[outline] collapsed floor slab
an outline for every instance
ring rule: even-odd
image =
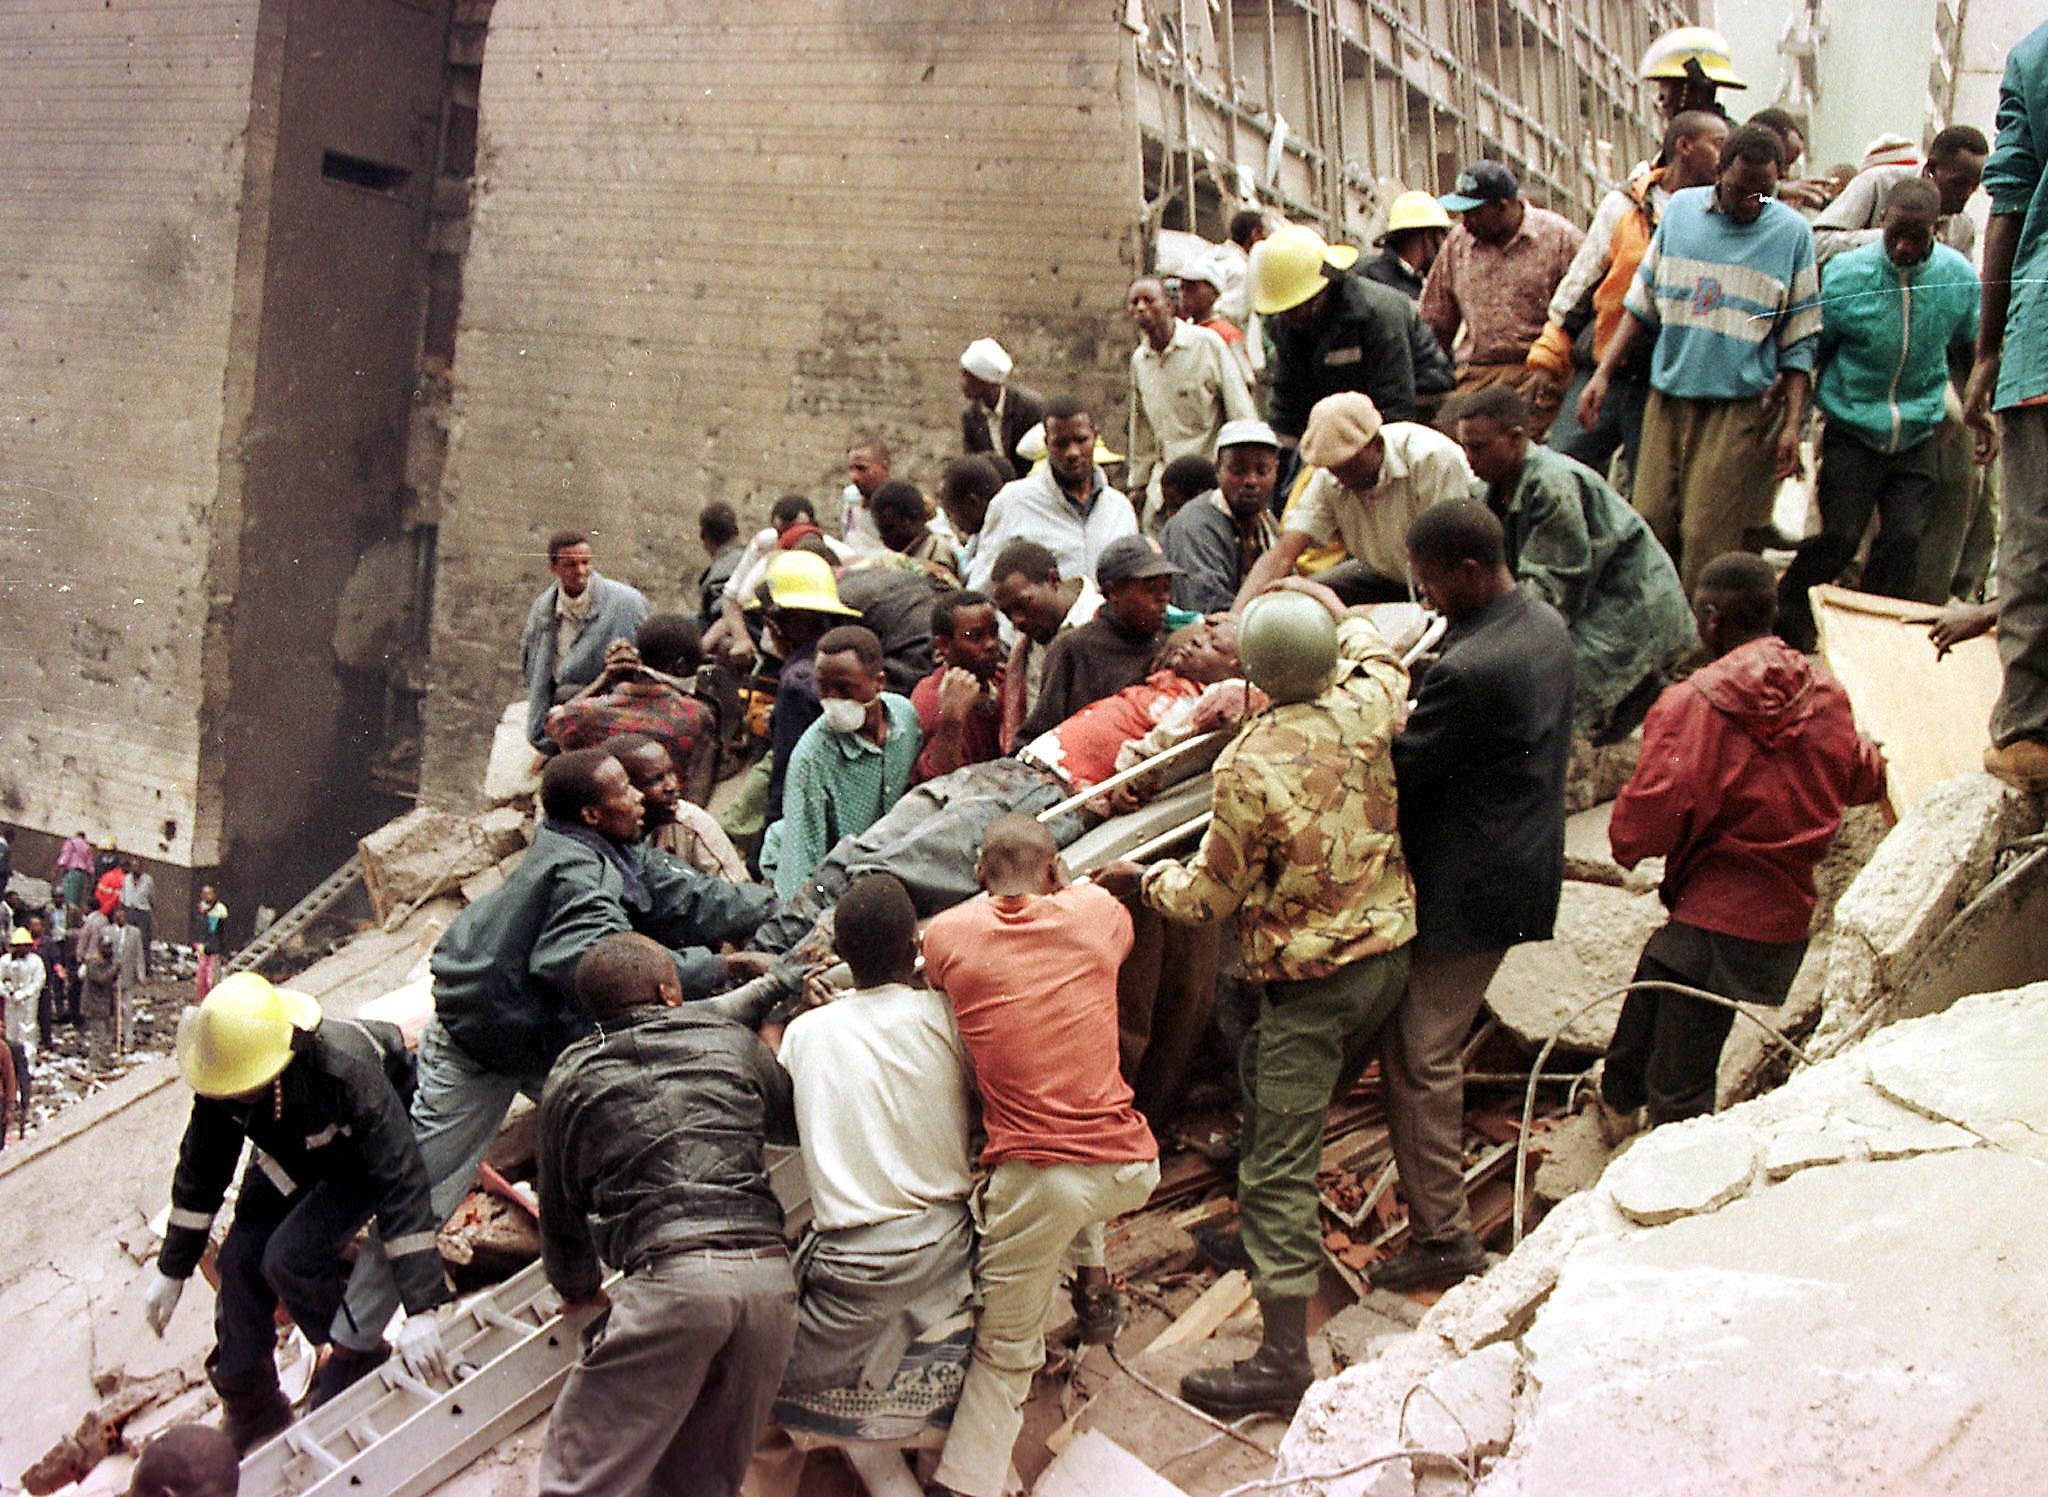
[[[1277,1475],[1320,1497],[1425,1492],[1450,1461],[1467,1461],[1486,1497],[1523,1493],[1930,1492],[2032,1491],[2048,1487],[2048,1439],[2022,1390],[2048,1376],[2048,1279],[2037,1272],[2039,1243],[2048,1231],[2048,1092],[2035,1081],[2048,1067],[2048,983],[1963,1000],[1947,1013],[1895,1025],[1751,1103],[1646,1135],[1586,1194],[1566,1202],[1497,1269],[1446,1294],[1411,1335],[1311,1392],[1282,1446]],[[1413,1387],[1492,1388],[1490,1409],[1455,1424],[1397,1418]],[[1504,1412],[1513,1429],[1495,1457],[1477,1447],[1476,1429]],[[1402,1449],[1435,1452],[1338,1475],[1330,1474]],[[1491,1364],[1512,1355],[1511,1376]]]

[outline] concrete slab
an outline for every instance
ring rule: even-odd
[[[1664,859],[1648,859],[1632,870],[1623,869],[1614,859],[1608,835],[1614,804],[1610,800],[1568,816],[1565,828],[1565,875],[1567,879],[1608,885],[1645,893],[1657,889],[1664,873]]]
[[[1737,1491],[1924,1494],[2048,1489],[2048,1432],[2018,1388],[2037,1386],[2048,1359],[2048,1278],[2038,1273],[2038,1247],[2048,1223],[2035,1161],[1980,1149],[1902,1161],[1808,1170],[1721,1211],[1590,1248],[1568,1262],[1544,1311],[1523,1338],[1531,1392],[1512,1447],[1476,1489],[1484,1497],[1571,1492],[1577,1497],[1618,1497],[1650,1491],[1677,1497]]]
[[[1650,1132],[1607,1172],[1604,1187],[1621,1213],[1637,1225],[1652,1226],[1718,1210],[1747,1191],[1756,1169],[1756,1141],[1742,1129],[1725,1126],[1693,1129],[1679,1124]]]
[[[1621,1008],[1618,999],[1573,1018],[1590,1000],[1628,983],[1645,940],[1664,922],[1665,910],[1654,895],[1580,882],[1565,883],[1552,940],[1515,946],[1509,953],[1488,990],[1487,1006],[1523,1043],[1538,1047],[1554,1033],[1562,1031],[1562,1044],[1574,1050],[1605,1051]]]
[[[2010,992],[1963,999],[1937,1023],[1918,1021],[1895,1026],[1867,1048],[1870,1083],[1880,1094],[1920,1115],[1956,1125],[2011,1149],[2048,1160],[2048,1092],[2041,1080],[2048,1072],[2048,982]]]

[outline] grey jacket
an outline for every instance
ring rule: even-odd
[[[527,738],[538,750],[549,748],[543,725],[557,684],[587,685],[603,671],[605,649],[615,639],[633,639],[650,612],[648,601],[637,589],[594,573],[589,585],[593,593],[590,609],[565,661],[556,662],[556,606],[559,584],[549,584],[531,606],[522,634],[522,672],[528,691]]]
[[[782,1242],[783,1213],[767,1176],[763,1144],[797,1142],[791,1080],[751,1029],[700,1004],[638,1008],[564,1051],[545,1085],[539,1112],[538,1164],[543,1260],[550,1283],[568,1299],[587,1298],[601,1283],[601,1262],[631,1273],[680,1250],[766,1248]]]

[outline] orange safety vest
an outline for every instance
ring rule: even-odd
[[[1605,353],[1621,321],[1626,295],[1647,250],[1656,225],[1656,217],[1649,195],[1667,169],[1658,167],[1631,184],[1629,190],[1637,210],[1624,216],[1615,229],[1609,245],[1610,269],[1592,294],[1595,312],[1594,349],[1596,359]]]

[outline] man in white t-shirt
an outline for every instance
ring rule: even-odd
[[[905,886],[891,874],[873,873],[854,880],[835,905],[835,949],[853,970],[854,990],[790,1022],[778,1054],[793,1080],[797,1125],[815,1219],[794,1263],[799,1290],[796,1342],[782,1388],[785,1396],[852,1387],[887,1388],[908,1346],[926,1329],[961,1312],[971,1294],[972,1226],[966,1203],[971,1187],[969,1094],[965,1055],[946,998],[923,987],[916,976],[916,914]]]

